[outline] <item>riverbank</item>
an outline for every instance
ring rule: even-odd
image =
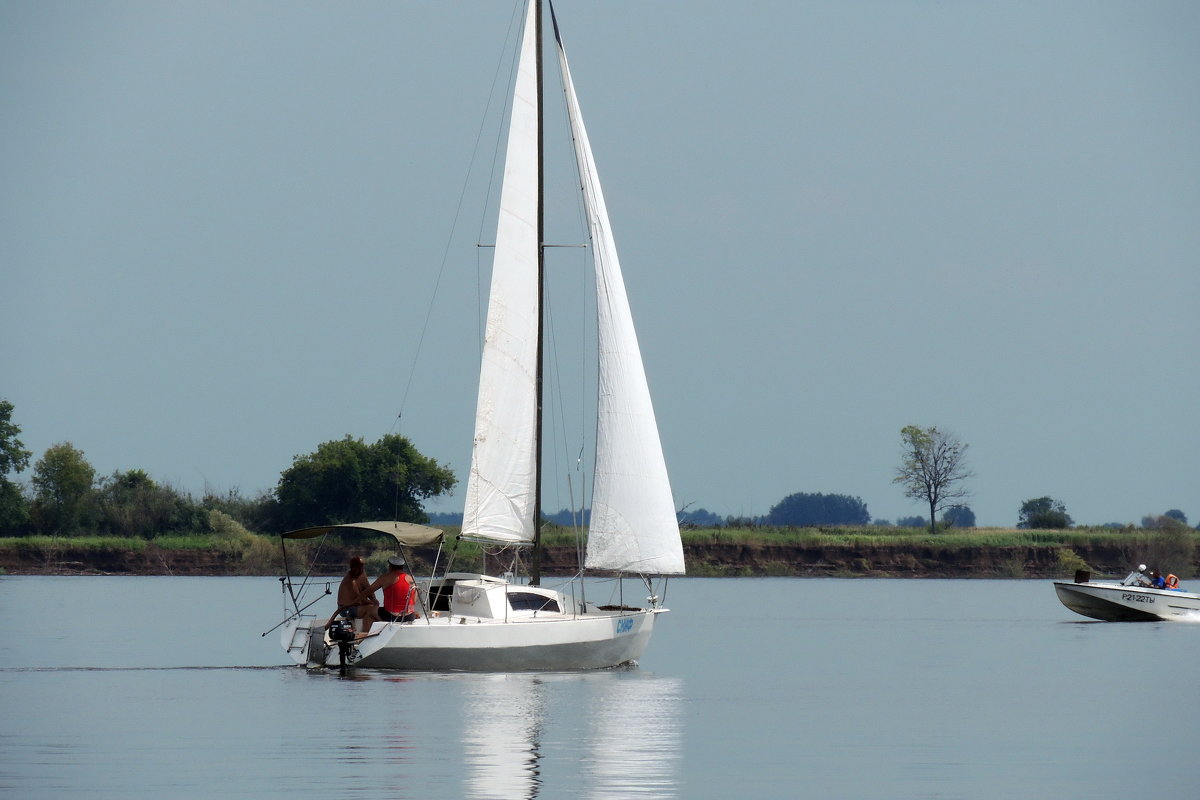
[[[993,529],[957,530],[933,536],[924,531],[880,528],[844,529],[776,529],[685,531],[683,540],[688,575],[710,577],[789,576],[802,577],[1027,578],[1071,577],[1076,569],[1088,569],[1099,575],[1123,575],[1135,563],[1157,564],[1186,578],[1200,572],[1196,559],[1198,533],[1190,530],[1168,532],[1139,530],[1077,529],[1065,531],[1024,531]],[[232,540],[197,537],[162,537],[151,540],[90,537],[34,537],[0,540],[0,568],[7,574],[42,575],[279,575],[284,561],[277,538],[253,535]],[[379,572],[388,551],[366,549],[362,543],[305,543],[287,549],[293,570],[314,560],[316,574],[341,574],[350,555],[368,555],[368,567]],[[568,575],[575,571],[578,550],[570,533],[549,534],[543,556],[543,574]],[[452,568],[467,571],[502,571],[475,546],[463,545]],[[436,551],[409,553],[418,574],[431,568]]]

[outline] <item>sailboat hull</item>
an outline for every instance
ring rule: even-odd
[[[577,616],[548,615],[540,618],[512,621],[443,617],[409,623],[376,623],[370,635],[356,644],[349,663],[360,668],[418,671],[549,671],[600,669],[637,661],[649,643],[656,615],[666,609],[616,613],[595,612]],[[304,619],[283,634],[285,642],[297,643],[288,650],[296,661],[311,666],[338,666],[341,662],[337,648],[324,645],[323,620]]]

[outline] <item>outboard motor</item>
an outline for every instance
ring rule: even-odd
[[[352,622],[342,619],[337,619],[330,624],[327,634],[329,640],[337,645],[339,653],[340,672],[344,676],[355,638],[355,633]]]

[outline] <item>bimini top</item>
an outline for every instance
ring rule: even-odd
[[[282,538],[302,539],[319,537],[333,531],[345,532],[374,533],[392,536],[400,545],[411,547],[432,545],[441,542],[443,538],[442,530],[419,524],[391,521],[372,521],[312,527],[290,531],[282,534]]]

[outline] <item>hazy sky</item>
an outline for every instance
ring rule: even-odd
[[[859,495],[875,518],[927,513],[891,483],[904,424],[938,425],[970,444],[972,506],[981,525],[1014,525],[1023,500],[1050,494],[1080,523],[1127,522],[1175,507],[1200,520],[1200,4],[1192,2],[885,2],[562,0],[558,10],[620,248],[677,502],[723,514],[760,515],[793,491]],[[295,455],[347,434],[371,441],[396,430],[463,477],[469,458],[479,339],[477,284],[486,280],[493,221],[479,211],[496,133],[485,133],[455,234],[450,234],[494,77],[508,75],[501,53],[514,5],[506,0],[436,2],[0,2],[0,388],[35,459],[57,441],[78,446],[101,475],[137,467],[191,492],[270,489]],[[572,270],[580,257],[564,250],[554,269]],[[462,489],[433,510],[461,510]],[[564,310],[554,324],[584,329]]]

